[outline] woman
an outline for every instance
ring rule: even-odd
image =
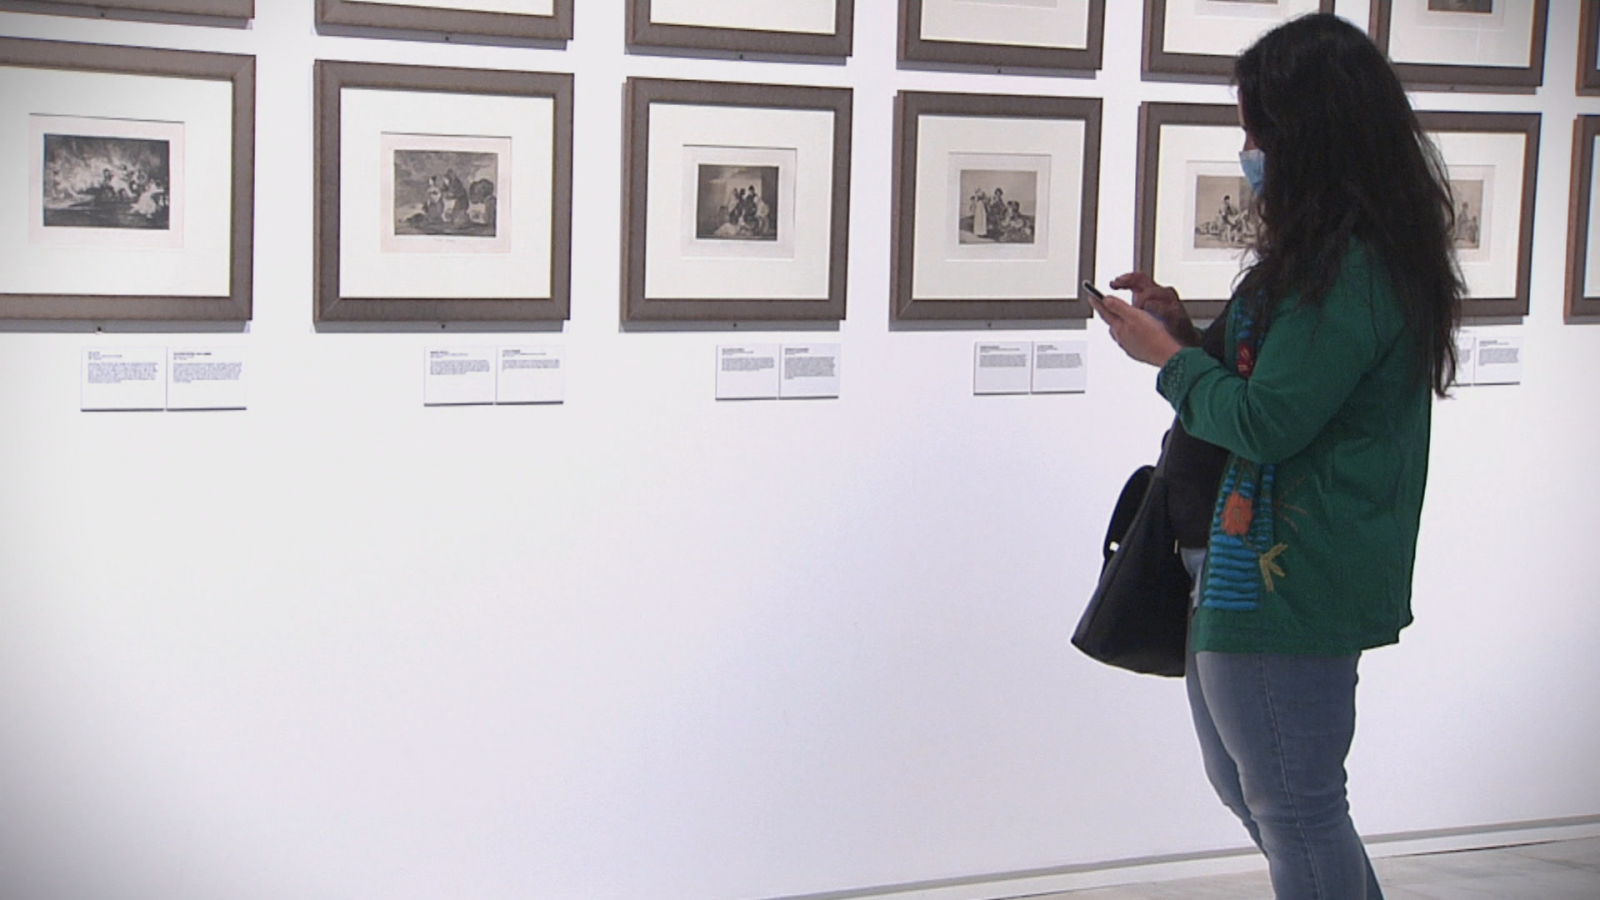
[[[1204,352],[1175,292],[1136,272],[1111,282],[1134,300],[1093,301],[1117,342],[1131,357],[1161,367],[1157,386],[1192,435],[1229,450],[1198,583],[1187,686],[1207,775],[1266,856],[1276,897],[1339,900],[1382,897],[1347,807],[1344,763],[1354,731],[1357,666],[1362,650],[1393,643],[1410,620],[1411,579],[1428,457],[1431,393],[1443,396],[1454,379],[1456,327],[1463,287],[1450,244],[1453,205],[1438,153],[1422,132],[1393,69],[1361,30],[1329,14],[1291,20],[1265,35],[1235,61],[1234,76],[1245,139],[1241,162],[1256,194],[1254,256],[1227,310],[1223,362]]]

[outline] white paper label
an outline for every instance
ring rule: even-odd
[[[784,345],[781,352],[780,394],[781,398],[831,398],[840,396],[840,344],[824,344]]]
[[[167,356],[165,348],[123,348],[119,349],[86,349],[82,355],[80,406],[81,410],[162,410],[166,404],[166,370]]]
[[[1520,384],[1522,377],[1522,367],[1521,354],[1523,342],[1521,336],[1503,337],[1488,337],[1480,335],[1477,339],[1474,384],[1483,385]]]
[[[499,349],[499,366],[496,398],[498,403],[506,404],[521,403],[562,403],[564,398],[564,370],[561,348],[553,346],[529,346],[525,347],[508,347]]]
[[[495,350],[491,348],[472,347],[468,348],[428,348],[424,354],[424,405],[491,404],[495,402],[496,388]]]
[[[1032,345],[1027,342],[980,342],[975,345],[974,374],[974,394],[1028,394],[1032,389]]]
[[[717,347],[716,399],[774,399],[779,396],[780,380],[779,358],[780,348],[775,344],[753,345],[721,345]]]
[[[246,409],[244,352],[237,348],[203,349],[172,349],[168,355],[167,408],[175,410]]]
[[[1061,393],[1082,392],[1086,390],[1086,375],[1087,341],[1083,340],[1035,342],[1033,348],[1032,391],[1036,393]]]

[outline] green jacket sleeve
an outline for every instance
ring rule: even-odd
[[[1357,384],[1393,347],[1403,330],[1399,309],[1385,280],[1371,277],[1360,251],[1348,257],[1340,276],[1319,308],[1304,306],[1294,296],[1280,302],[1272,317],[1250,378],[1245,378],[1194,348],[1185,348],[1168,361],[1158,376],[1158,390],[1174,407],[1189,433],[1263,465],[1280,461],[1301,451],[1328,425]]]

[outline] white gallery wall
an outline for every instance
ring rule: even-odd
[[[1154,392],[1155,371],[1123,359],[1101,324],[891,327],[888,302],[892,103],[898,89],[1104,97],[1097,281],[1132,266],[1137,108],[1140,101],[1230,102],[1226,86],[1140,81],[1141,3],[1108,2],[1104,70],[1088,78],[897,69],[894,2],[857,0],[854,55],[841,64],[625,53],[621,0],[581,0],[567,50],[316,32],[311,0],[260,0],[249,28],[216,27],[181,17],[43,14],[54,3],[0,3],[0,35],[251,54],[258,60],[254,318],[245,328],[16,323],[0,324],[0,895],[10,900],[566,900],[758,900],[801,896],[994,898],[1127,877],[1116,863],[1240,850],[1246,837],[1204,783],[1181,684],[1097,666],[1067,643],[1096,575],[1104,520],[1128,470],[1153,458],[1170,412]],[[1579,0],[1551,0],[1545,86],[1530,95],[1417,93],[1418,108],[1542,112],[1531,310],[1524,320],[1473,323],[1485,334],[1524,339],[1521,384],[1462,388],[1436,406],[1432,469],[1416,578],[1416,626],[1363,661],[1359,732],[1350,763],[1356,822],[1380,854],[1447,834],[1466,844],[1528,833],[1600,833],[1600,528],[1600,324],[1562,322],[1573,118],[1600,105],[1573,93]],[[576,76],[572,318],[548,329],[312,326],[312,65],[317,58],[571,72]],[[619,322],[623,83],[629,75],[854,87],[849,313],[839,326],[622,327]],[[78,365],[86,348],[239,347],[248,355],[247,411],[80,413]],[[555,343],[566,356],[565,403],[542,406],[423,407],[422,350],[438,344]],[[718,343],[839,342],[843,388],[838,399],[749,403],[713,400]],[[1089,389],[1080,395],[973,396],[975,341],[1088,338]],[[1367,3],[1341,0],[1338,11],[1364,23]]]

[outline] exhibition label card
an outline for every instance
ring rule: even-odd
[[[1077,393],[1086,391],[1087,383],[1086,370],[1087,340],[1037,342],[1033,343],[1032,393]]]
[[[986,342],[975,344],[974,375],[974,394],[1028,394],[1032,388],[1031,358],[1033,350],[1030,342]]]
[[[173,410],[237,410],[246,408],[244,381],[245,363],[243,350],[239,348],[215,349],[174,349],[169,352],[167,370],[167,408]]]
[[[757,344],[753,345],[718,345],[717,352],[716,399],[775,399],[780,395],[780,371],[778,367],[779,346],[775,344]]]
[[[163,410],[166,405],[167,380],[166,375],[167,353],[166,348],[123,348],[119,349],[84,349],[80,370],[81,380],[80,409],[84,411],[117,410]]]
[[[1522,379],[1522,369],[1521,356],[1523,340],[1520,336],[1504,337],[1490,337],[1479,335],[1476,342],[1476,352],[1474,384],[1487,385],[1520,384]]]
[[[499,349],[499,365],[496,401],[503,404],[515,404],[562,403],[564,399],[564,372],[562,350],[556,346],[528,346],[524,347],[504,347]]]
[[[1457,357],[1455,377],[1455,384],[1462,386],[1469,386],[1475,383],[1475,374],[1477,343],[1477,336],[1464,329],[1457,331],[1456,339]]]
[[[488,347],[468,347],[464,348],[427,348],[424,354],[424,405],[440,405],[494,404],[496,395],[495,349]]]
[[[780,398],[837,398],[840,391],[840,366],[841,344],[784,345],[781,352],[782,360]]]

